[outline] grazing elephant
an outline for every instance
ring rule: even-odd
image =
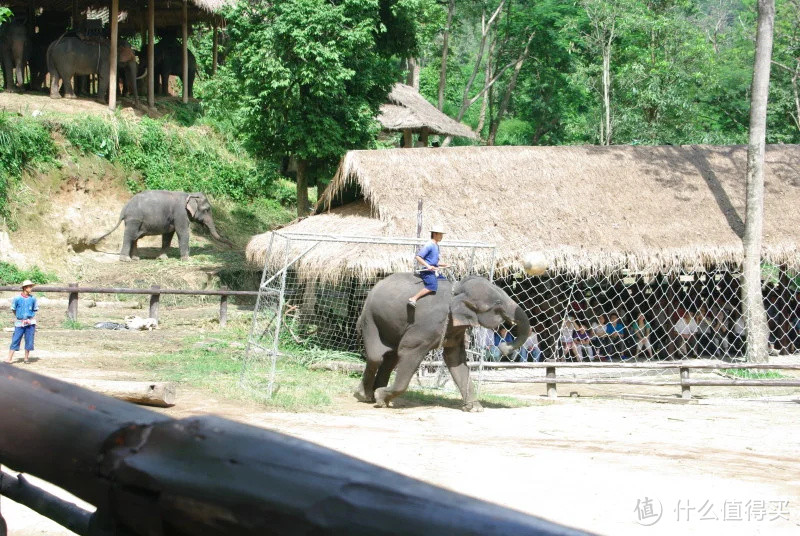
[[[47,64],[51,79],[50,98],[60,98],[59,87],[59,81],[63,81],[65,98],[76,98],[71,81],[73,76],[99,73],[98,96],[98,101],[106,101],[109,88],[109,61],[110,41],[102,38],[91,38],[83,39],[74,35],[64,35],[49,45],[47,52]],[[135,101],[138,105],[138,95],[135,82],[137,70],[136,58],[131,46],[127,41],[119,40],[118,45],[118,65],[125,70],[125,76],[128,83],[133,89]]]
[[[502,351],[509,353],[520,346],[530,335],[529,319],[523,309],[501,289],[484,278],[472,276],[455,283],[442,280],[436,293],[420,298],[415,308],[409,306],[407,299],[421,289],[422,281],[418,275],[407,273],[396,273],[378,282],[368,295],[358,322],[358,328],[362,334],[366,355],[366,366],[360,386],[354,394],[357,399],[364,402],[376,402],[376,407],[388,405],[391,400],[405,392],[413,375],[429,351],[443,346],[445,362],[463,398],[463,411],[482,411],[469,378],[469,368],[466,361],[465,337],[467,328],[481,326],[494,330],[505,322],[515,324],[516,338],[512,345],[503,345]],[[391,373],[396,367],[396,373],[392,387],[386,387]]]
[[[91,241],[90,245],[96,244],[117,229],[121,222],[125,221],[125,230],[120,257],[120,261],[138,260],[137,249],[137,240],[144,236],[162,235],[162,247],[159,258],[165,258],[174,234],[178,234],[180,254],[183,261],[189,258],[189,235],[190,221],[200,222],[207,227],[213,238],[228,245],[233,246],[231,242],[220,236],[216,230],[212,215],[211,205],[203,193],[191,193],[156,190],[150,190],[136,194],[123,208],[118,221],[114,228],[102,236]]]
[[[30,58],[31,48],[31,41],[24,23],[17,20],[13,21],[0,26],[0,53],[5,81],[7,91],[24,91],[24,72]]]

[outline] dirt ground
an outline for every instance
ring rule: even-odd
[[[800,392],[757,398],[724,398],[706,393],[704,398],[687,403],[665,396],[648,400],[622,398],[618,392],[591,390],[584,386],[559,387],[562,396],[554,401],[543,398],[544,385],[503,385],[483,387],[529,400],[531,406],[519,408],[487,408],[485,412],[466,414],[441,404],[401,401],[396,408],[376,409],[347,398],[337,400],[334,408],[316,413],[284,413],[265,410],[263,406],[222,399],[207,392],[180,387],[177,406],[163,411],[176,418],[211,413],[298,437],[440,486],[587,531],[611,535],[646,534],[799,534],[800,526]],[[131,358],[158,347],[178,346],[188,334],[214,333],[208,321],[215,316],[216,306],[164,310],[163,328],[152,334],[61,329],[64,306],[58,302],[42,309],[35,362],[27,366],[30,370],[59,377],[150,379],[126,364]],[[3,498],[0,507],[13,536],[71,534],[27,509]],[[133,312],[125,307],[82,308],[80,321],[117,320]],[[634,387],[628,394],[654,395],[653,387]],[[246,316],[247,310],[235,310],[231,314]]]

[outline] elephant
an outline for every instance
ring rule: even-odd
[[[516,337],[513,344],[503,344],[500,350],[507,354],[520,347],[530,334],[530,323],[525,311],[501,289],[486,279],[471,275],[457,283],[441,280],[437,292],[420,298],[415,308],[409,307],[408,298],[416,293],[423,283],[419,275],[410,273],[395,273],[378,282],[367,295],[357,326],[362,335],[366,357],[366,365],[361,382],[354,395],[359,401],[375,403],[376,407],[388,406],[391,401],[405,392],[413,375],[428,352],[442,346],[444,353],[444,360],[463,397],[463,411],[481,411],[482,407],[477,400],[469,376],[469,369],[466,359],[465,337],[468,328],[481,326],[494,330],[504,323],[513,323]],[[387,387],[390,374],[396,367],[396,374],[392,386]]]
[[[120,261],[138,260],[137,242],[142,236],[162,235],[162,246],[159,258],[166,258],[174,233],[178,234],[180,254],[182,260],[187,260],[189,255],[189,230],[191,221],[201,223],[208,228],[213,238],[232,247],[231,242],[219,235],[214,224],[211,205],[205,195],[199,192],[191,193],[157,190],[149,190],[135,194],[123,208],[118,221],[114,228],[100,237],[90,241],[88,245],[95,245],[119,227],[120,223],[125,222],[125,229],[122,248],[119,256]]]
[[[24,91],[24,75],[25,69],[30,59],[31,49],[31,41],[24,23],[16,20],[5,24],[0,27],[0,55],[2,59],[3,72],[7,91]]]
[[[156,93],[162,95],[169,95],[168,84],[170,75],[178,76],[183,82],[182,44],[172,38],[166,38],[154,45],[154,59],[155,67],[153,73],[155,77],[154,85]],[[188,93],[189,97],[193,97],[193,84],[196,73],[196,62],[194,54],[189,49],[188,54]],[[148,69],[145,49],[141,56],[142,60],[141,65]]]
[[[59,81],[63,81],[65,98],[76,98],[71,80],[74,75],[86,75],[99,73],[98,96],[98,101],[106,101],[109,85],[109,61],[110,41],[102,38],[88,38],[84,39],[76,35],[65,34],[51,44],[47,50],[47,64],[50,77],[50,98],[60,98],[59,87]],[[125,69],[126,79],[133,88],[135,102],[138,106],[138,95],[135,82],[137,70],[136,57],[130,44],[126,41],[120,39],[118,47],[118,65]]]

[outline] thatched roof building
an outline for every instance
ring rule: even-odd
[[[400,83],[396,83],[389,95],[387,104],[381,105],[378,120],[381,124],[383,129],[389,131],[401,131],[408,130],[412,132],[442,135],[478,139],[477,134],[468,127],[456,121],[440,111],[429,102],[417,91],[413,87]]]
[[[425,229],[431,222],[444,222],[450,232],[446,238],[489,242],[497,245],[498,270],[519,269],[523,256],[532,249],[546,254],[552,272],[607,273],[620,270],[663,271],[678,268],[694,269],[741,261],[745,206],[746,146],[694,146],[634,147],[563,146],[559,147],[466,147],[349,152],[342,161],[339,170],[316,208],[317,214],[283,228],[288,232],[383,236],[415,236],[418,199],[424,200]],[[765,186],[764,258],[776,264],[800,265],[800,145],[773,145],[766,149]],[[303,260],[299,268],[330,275],[347,271],[361,275],[408,265],[409,251],[369,249],[354,251],[336,243],[313,249]],[[263,265],[269,233],[253,237],[246,250],[249,261]],[[342,205],[340,199],[345,195],[358,200]]]

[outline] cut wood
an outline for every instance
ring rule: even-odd
[[[340,361],[328,360],[311,364],[309,368],[312,370],[324,370],[349,374],[357,373],[359,374],[363,373],[365,367],[364,363],[349,361]]]
[[[72,379],[67,378],[63,381],[88,389],[92,391],[136,404],[163,407],[168,407],[175,404],[176,394],[175,384],[171,382],[151,382]]]

